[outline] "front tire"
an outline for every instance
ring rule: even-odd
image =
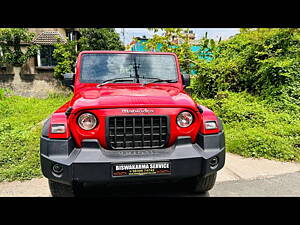
[[[195,193],[203,193],[208,191],[212,189],[215,183],[217,175],[216,171],[215,173],[210,174],[205,176],[198,176],[190,179],[186,181],[188,188],[189,191]]]
[[[49,188],[52,196],[55,197],[74,197],[78,196],[81,185],[77,184],[68,185],[60,183],[50,180],[48,180]]]

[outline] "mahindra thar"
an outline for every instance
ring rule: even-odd
[[[182,181],[186,190],[197,193],[209,191],[214,185],[218,171],[224,166],[225,156],[225,149],[224,132],[221,120],[209,109],[202,105],[196,103],[186,92],[186,88],[190,83],[189,75],[181,73],[177,56],[172,53],[152,52],[104,51],[82,51],[78,56],[74,74],[68,73],[64,75],[64,84],[72,88],[74,93],[72,99],[54,112],[44,124],[40,141],[40,153],[41,167],[43,174],[48,180],[52,196],[76,196],[83,188],[83,184],[96,183],[100,185],[129,184],[151,182],[168,182],[175,185]]]

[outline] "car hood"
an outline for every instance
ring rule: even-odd
[[[100,88],[87,88],[81,89],[76,93],[71,101],[69,106],[73,108],[73,112],[84,109],[99,108],[129,108],[162,107],[185,107],[195,109],[196,104],[189,95],[175,87],[169,86],[149,86],[151,87],[145,86],[116,86],[118,87],[110,86],[104,86]]]

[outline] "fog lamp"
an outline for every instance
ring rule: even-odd
[[[218,163],[219,163],[218,157],[215,157],[211,158],[209,163],[210,167],[212,170],[217,168],[218,167]]]
[[[58,164],[54,164],[52,168],[52,169],[55,174],[61,174],[63,171],[63,167],[62,166]]]

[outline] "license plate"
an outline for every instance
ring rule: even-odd
[[[171,174],[171,163],[168,161],[165,161],[161,162],[147,162],[131,163],[127,163],[113,164],[112,167],[112,176],[114,177],[133,176],[154,175],[166,175]]]

